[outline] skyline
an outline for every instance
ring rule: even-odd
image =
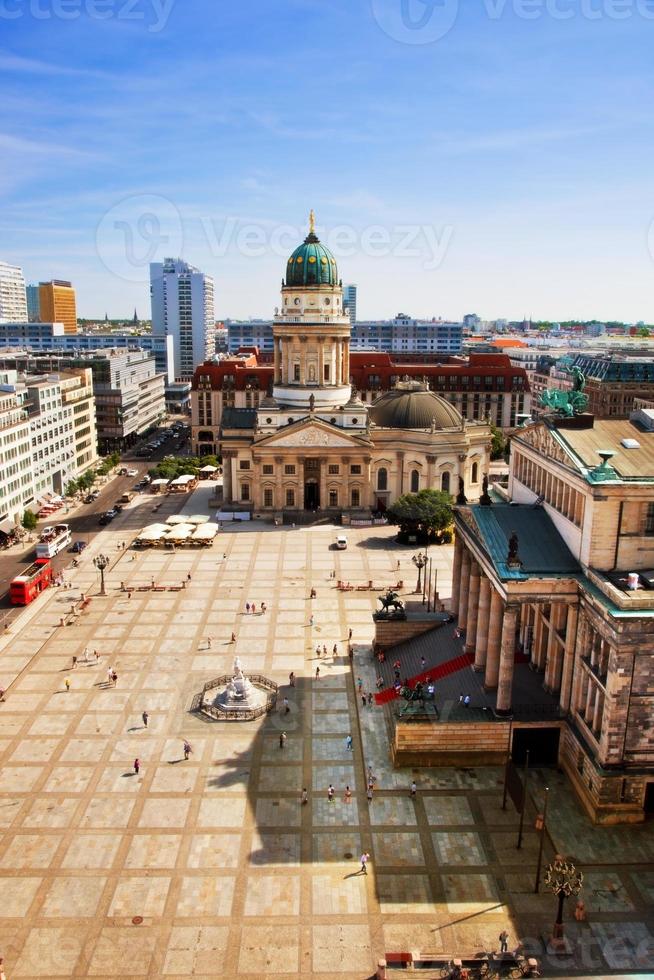
[[[486,0],[460,7],[452,0],[406,0],[413,26],[399,21],[400,0],[371,0],[351,11],[344,0],[289,0],[274,11],[258,0],[241,9],[215,9],[199,1],[130,4],[105,2],[101,21],[91,0],[79,0],[77,18],[42,15],[46,6],[16,1],[12,20],[3,7],[0,71],[3,87],[0,259],[23,267],[27,281],[69,278],[77,289],[79,316],[149,314],[149,261],[177,254],[216,279],[216,308],[221,317],[268,319],[277,304],[285,259],[306,234],[309,208],[316,208],[319,236],[335,251],[342,280],[359,284],[359,319],[391,318],[398,311],[457,320],[472,310],[483,318],[654,321],[654,198],[648,161],[653,140],[646,107],[654,71],[650,59],[654,7],[643,0],[569,3]]]

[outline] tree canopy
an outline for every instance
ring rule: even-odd
[[[429,540],[439,538],[444,531],[448,530],[453,521],[452,497],[448,492],[432,489],[424,489],[415,494],[406,494],[398,498],[385,514],[392,524],[400,525],[400,536],[415,535]]]

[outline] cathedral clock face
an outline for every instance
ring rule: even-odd
[[[325,301],[325,305],[330,305],[330,300],[329,298],[325,298],[324,303]]]
[[[300,305],[300,300],[299,298],[295,298],[294,302],[296,306],[299,305]]]

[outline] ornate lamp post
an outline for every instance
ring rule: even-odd
[[[565,899],[572,895],[577,896],[582,888],[583,880],[583,872],[578,872],[573,862],[569,862],[561,855],[556,854],[553,862],[547,868],[545,874],[545,883],[558,899],[558,910],[553,932],[553,941],[557,944],[562,944],[564,937],[563,912]]]
[[[101,580],[100,595],[105,596],[106,594],[104,573],[110,562],[110,558],[104,554],[100,554],[93,560],[94,566],[100,571]]]
[[[422,590],[422,572],[428,562],[428,558],[422,553],[412,556],[412,560],[418,571],[418,575],[417,584],[415,592],[419,594]]]

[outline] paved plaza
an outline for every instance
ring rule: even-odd
[[[393,528],[350,529],[348,550],[333,551],[334,527],[276,528],[261,524],[226,526],[211,549],[133,552],[128,545],[138,529],[183,507],[187,513],[206,512],[206,490],[189,499],[166,499],[155,518],[151,498],[140,498],[85,551],[79,568],[66,575],[73,587],[55,589],[30,608],[2,641],[0,684],[8,690],[0,711],[0,947],[8,977],[206,977],[317,976],[370,977],[384,952],[411,950],[437,954],[497,949],[499,932],[537,942],[552,926],[556,901],[544,891],[533,893],[538,841],[530,804],[523,848],[516,851],[517,814],[501,810],[502,774],[499,769],[392,770],[389,763],[386,709],[362,706],[355,683],[373,691],[375,675],[370,654],[377,591],[339,592],[334,578],[386,586],[403,577],[408,594],[416,579],[410,551],[395,545]],[[645,971],[654,965],[654,835],[651,827],[592,829],[575,803],[562,774],[533,772],[531,790],[538,801],[547,778],[551,790],[547,861],[557,848],[574,857],[586,873],[587,922],[569,925],[574,951],[571,960],[545,964],[548,975]],[[278,682],[291,707],[257,722],[227,725],[188,712],[204,682],[230,671],[236,654],[247,672],[260,672]],[[430,548],[442,596],[449,596],[452,548]],[[101,547],[112,559],[104,598],[91,560]],[[93,599],[67,626],[59,625],[83,592]],[[377,777],[372,803],[366,799],[368,765]],[[348,629],[353,630],[354,669],[347,658]],[[370,852],[368,875],[360,872],[361,852]],[[194,748],[189,760],[183,758],[183,739]],[[325,644],[329,655],[317,659],[316,646]],[[106,679],[110,667],[119,675],[115,686]],[[419,786],[415,800],[408,796],[413,778]]]

